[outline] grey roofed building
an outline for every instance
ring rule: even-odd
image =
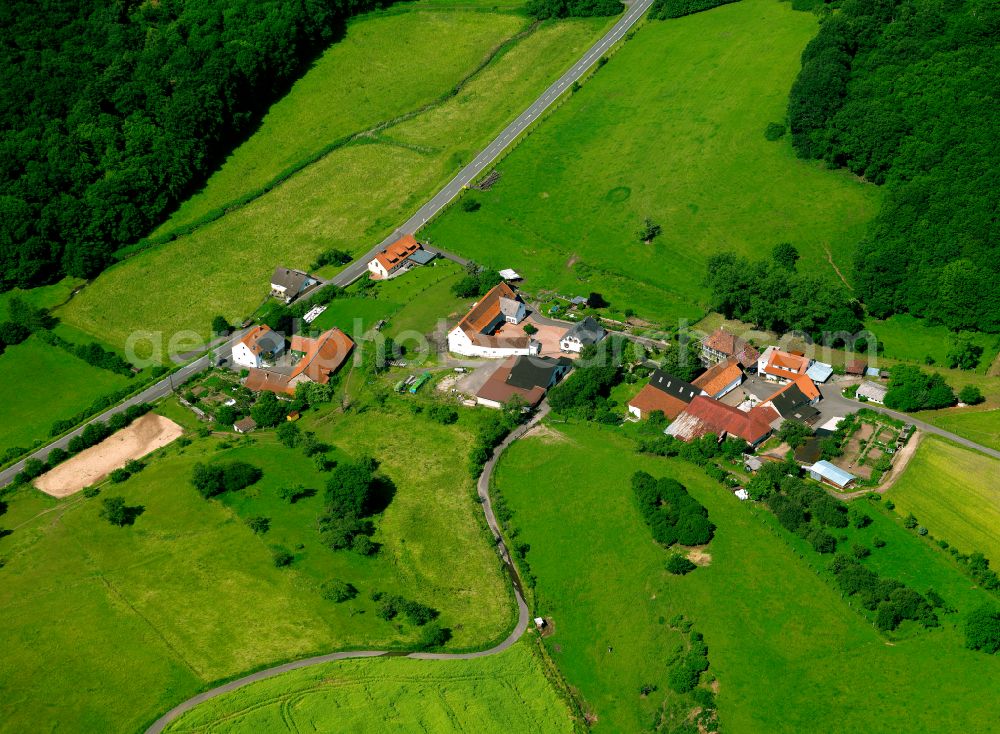
[[[593,317],[587,316],[586,318],[571,327],[562,337],[563,340],[573,340],[582,345],[588,345],[597,343],[602,340],[607,333]]]
[[[309,277],[308,274],[298,270],[290,269],[279,266],[275,268],[270,281],[273,288],[284,289],[284,292],[290,294],[297,294],[302,289]]]
[[[816,361],[814,361],[808,368],[806,373],[808,377],[817,383],[823,383],[833,374],[833,367],[828,364]]]
[[[436,253],[421,248],[411,254],[408,259],[409,261],[418,265],[425,265],[431,261],[436,257]]]
[[[499,307],[502,314],[508,318],[517,318],[520,310],[523,306],[522,302],[503,296],[499,300]]]
[[[782,390],[768,401],[783,418],[796,420],[806,423],[810,423],[818,418],[820,414],[818,410],[812,406],[809,398],[794,383]]]
[[[847,487],[852,483],[856,481],[857,477],[825,460],[821,460],[806,468],[812,478],[818,481],[827,483],[842,489]]]
[[[885,386],[866,380],[859,385],[856,395],[859,398],[863,397],[873,402],[880,403],[884,403],[884,398],[889,389]]]
[[[527,390],[537,387],[547,389],[555,384],[561,375],[569,371],[572,365],[572,361],[564,357],[556,359],[526,355],[521,355],[516,360],[506,381],[508,385]]]
[[[704,392],[699,388],[670,374],[658,369],[656,369],[651,376],[649,384],[660,391],[680,400],[686,403],[690,403],[694,397],[701,395]]]

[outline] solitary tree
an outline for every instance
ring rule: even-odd
[[[224,316],[218,315],[212,319],[212,332],[217,335],[225,335],[229,334],[231,330],[231,326]]]
[[[647,244],[651,243],[653,239],[659,235],[662,231],[661,226],[655,223],[649,218],[647,217],[644,222],[638,233],[639,240]]]

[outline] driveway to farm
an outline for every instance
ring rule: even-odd
[[[523,596],[523,588],[518,574],[503,540],[492,507],[489,491],[492,475],[499,458],[510,445],[540,422],[549,412],[549,405],[544,401],[530,421],[509,434],[495,450],[483,469],[477,481],[477,490],[487,523],[493,535],[498,552],[503,561],[518,607],[518,619],[514,629],[504,641],[489,649],[466,653],[440,653],[416,652],[407,654],[388,651],[370,650],[337,652],[294,661],[256,672],[196,695],[170,710],[158,719],[146,730],[146,734],[160,734],[166,726],[201,703],[251,684],[294,670],[344,659],[395,656],[426,660],[445,660],[470,659],[498,654],[508,649],[520,639],[528,628],[530,613]]]
[[[819,405],[825,415],[845,415],[863,408],[868,408],[913,425],[925,432],[943,437],[960,445],[980,452],[1000,460],[1000,451],[979,444],[933,425],[917,419],[910,415],[892,410],[871,402],[864,403],[844,397],[838,384],[820,385],[823,399]]]

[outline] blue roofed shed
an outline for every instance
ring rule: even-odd
[[[833,367],[828,364],[816,361],[809,366],[806,372],[807,376],[816,383],[823,383],[833,374]]]
[[[829,484],[840,489],[845,489],[857,480],[857,477],[825,460],[822,460],[815,463],[807,469],[812,479]]]

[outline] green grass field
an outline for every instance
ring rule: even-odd
[[[470,660],[428,661],[395,658],[343,661],[295,672],[236,691],[197,707],[166,730],[172,732],[337,731],[346,732],[446,732],[473,731],[484,734],[507,734],[512,731],[551,734],[574,731],[567,706],[554,692],[529,642],[523,642],[501,655]]]
[[[415,269],[403,276],[389,281],[377,283],[367,295],[360,295],[358,287],[349,289],[348,294],[331,302],[328,307],[310,326],[322,330],[337,326],[353,338],[366,334],[379,320],[387,321],[381,332],[392,337],[413,340],[434,330],[439,319],[453,318],[469,305],[468,300],[455,298],[450,291],[451,285],[463,276],[463,270],[451,261],[438,260],[434,265]]]
[[[52,285],[33,288],[28,290],[16,289],[0,293],[0,320],[5,320],[9,317],[8,302],[12,297],[19,297],[29,304],[37,308],[50,309],[68,300],[74,289],[86,283],[81,279],[76,279],[68,277]]]
[[[442,426],[412,413],[393,399],[384,410],[359,406],[346,416],[328,410],[301,423],[338,448],[335,456],[373,455],[396,488],[394,499],[378,521],[375,539],[383,548],[372,558],[322,547],[316,528],[324,479],[301,452],[276,445],[273,435],[260,433],[226,450],[217,438],[198,439],[186,449],[176,444],[161,451],[144,471],[120,485],[102,491],[146,508],[133,527],[115,528],[99,517],[100,499],[71,498],[58,502],[26,488],[4,498],[11,505],[1,524],[14,532],[0,541],[3,579],[0,685],[6,693],[0,705],[0,731],[38,731],[69,727],[91,731],[135,731],[170,707],[212,683],[281,661],[343,648],[405,647],[415,640],[415,627],[377,619],[369,594],[378,589],[419,600],[439,610],[441,623],[452,630],[451,650],[480,648],[506,635],[514,621],[513,603],[496,555],[485,538],[466,465],[468,434],[476,416],[466,412],[456,426]],[[263,468],[263,480],[245,492],[216,501],[204,501],[187,482],[194,461],[242,458]],[[357,599],[337,605],[320,597],[320,584],[333,577],[351,582],[361,591]],[[298,482],[321,492],[289,506],[274,496],[278,486]],[[271,517],[271,530],[256,537],[243,521],[254,514]],[[292,551],[296,561],[286,570],[272,566],[272,545]]]
[[[884,356],[889,358],[924,363],[927,357],[931,357],[936,365],[947,366],[948,362],[947,357],[954,335],[944,326],[930,326],[925,321],[906,314],[901,314],[882,321],[866,319],[865,327],[875,334],[884,348]],[[1000,337],[984,333],[970,332],[961,333],[983,348],[983,355],[975,372],[986,374],[1000,347]]]
[[[753,257],[765,257],[774,243],[791,241],[801,252],[800,270],[836,279],[828,254],[848,277],[852,249],[878,205],[878,191],[850,177],[795,158],[787,139],[771,143],[763,135],[767,123],[784,119],[788,91],[799,68],[799,54],[816,31],[816,17],[772,0],[745,1],[676,20],[646,23],[592,79],[499,165],[503,178],[487,193],[474,192],[482,209],[471,214],[455,207],[425,230],[426,236],[444,248],[523,273],[528,290],[551,289],[570,295],[599,290],[616,308],[633,307],[639,314],[666,322],[682,317],[696,320],[705,314],[704,266],[708,255],[728,249]],[[636,233],[647,216],[662,226],[663,232],[650,246],[639,242]]]
[[[609,22],[605,19],[584,19],[545,24],[511,48],[476,77],[457,95],[432,111],[395,126],[369,142],[336,150],[254,203],[165,246],[142,253],[105,272],[70,303],[60,316],[71,324],[119,345],[136,329],[164,330],[193,329],[205,335],[212,315],[219,313],[238,321],[255,308],[267,291],[268,275],[276,264],[307,268],[316,254],[330,247],[342,247],[359,254],[390,232],[526,105],[560,72],[569,66]],[[306,76],[290,95],[315,89]],[[383,35],[373,39],[379,48],[395,43],[391,36]],[[448,36],[435,39],[434,47],[448,47]],[[310,102],[287,101],[293,109]],[[135,282],[148,284],[137,296]],[[511,18],[503,16],[499,21],[507,28]],[[461,34],[461,23],[456,23],[452,33]],[[484,15],[476,13],[476,28]]]
[[[933,424],[988,447],[1000,450],[1000,410],[965,410],[937,411],[927,419]]]
[[[929,435],[923,441],[903,474],[887,494],[903,515],[912,512],[931,534],[956,546],[963,552],[981,551],[996,565],[1000,565],[1000,495],[996,479],[1000,464],[997,460]]]
[[[52,424],[57,420],[70,418],[87,407],[97,398],[125,387],[131,382],[128,378],[105,370],[93,367],[63,350],[40,341],[37,337],[32,337],[17,346],[8,347],[0,357],[0,375],[5,386],[5,398],[0,405],[0,452],[13,446],[30,447],[33,441],[47,439]]]
[[[904,627],[890,644],[810,566],[825,562],[814,555],[801,559],[768,512],[740,502],[692,465],[680,461],[638,456],[617,430],[589,426],[549,424],[557,433],[520,440],[503,459],[495,482],[514,511],[519,543],[531,545],[526,560],[537,579],[536,612],[552,619],[555,633],[545,641],[553,658],[598,718],[594,731],[642,731],[651,721],[667,690],[665,657],[679,639],[663,622],[682,612],[705,636],[711,664],[709,673],[717,678],[720,720],[725,731],[960,731],[989,729],[1000,714],[1000,705],[990,691],[1000,672],[999,659],[964,650],[955,615],[946,615],[941,629],[924,632]],[[628,480],[637,468],[678,479],[706,506],[718,530],[707,550],[712,562],[685,577],[673,577],[662,570],[667,553],[654,544],[635,507]],[[868,561],[880,571],[896,575],[922,590],[930,584],[962,612],[983,599],[945,553],[904,530],[896,516],[873,504],[873,526],[847,535],[879,534],[889,542]],[[660,691],[644,699],[638,689],[650,682]]]
[[[490,51],[525,26],[527,19],[513,15],[471,12],[399,12],[364,16],[349,22],[346,36],[327,50],[282,100],[273,105],[253,136],[233,152],[222,168],[210,178],[201,192],[184,203],[158,232],[167,232],[268,183],[285,170],[337,140],[359,133],[430,103],[445,94],[488,55]],[[427,39],[437,39],[432,57],[428,59]],[[429,63],[413,63],[420,58]]]

